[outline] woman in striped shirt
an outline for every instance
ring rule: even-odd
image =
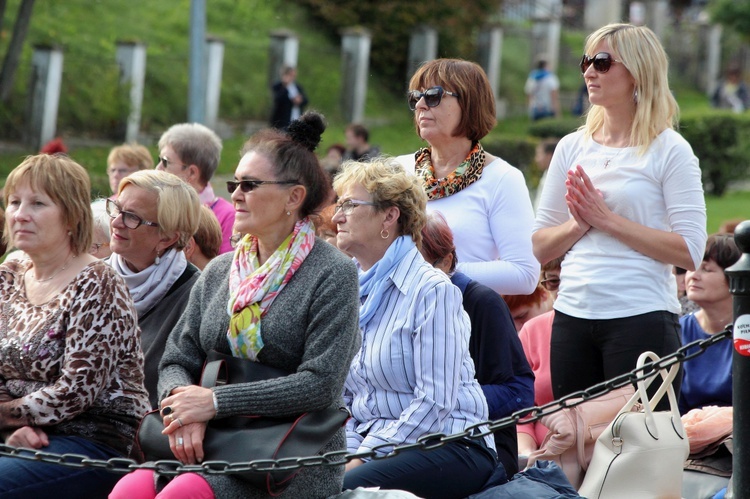
[[[426,219],[426,197],[417,177],[406,173],[400,165],[382,158],[369,163],[347,163],[333,184],[340,199],[333,220],[338,226],[337,244],[340,249],[355,257],[360,267],[360,323],[362,346],[352,363],[345,385],[344,397],[353,415],[347,425],[348,452],[367,452],[375,449],[376,455],[386,455],[396,445],[415,443],[420,436],[438,432],[448,434],[459,432],[488,418],[487,402],[475,377],[474,365],[469,354],[470,321],[463,309],[461,293],[444,274],[425,261],[419,251],[421,231]],[[478,439],[467,438],[447,444],[433,451],[409,450],[383,460],[356,459],[347,464],[344,489],[353,489],[360,486],[407,490],[421,497],[464,497],[480,490],[498,465],[493,438],[489,435]]]

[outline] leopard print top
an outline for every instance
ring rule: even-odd
[[[37,426],[50,434],[81,436],[108,446],[125,455],[130,453],[139,419],[149,408],[148,397],[143,382],[143,359],[136,313],[128,291],[122,279],[107,265],[100,261],[93,262],[83,269],[59,295],[43,305],[29,303],[25,293],[24,274],[31,264],[27,260],[0,264],[0,428],[6,432],[22,426]]]

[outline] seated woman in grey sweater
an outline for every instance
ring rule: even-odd
[[[310,112],[291,125],[288,134],[278,130],[262,130],[245,144],[234,180],[227,183],[236,212],[235,230],[244,235],[234,254],[223,254],[210,262],[194,286],[186,310],[170,336],[160,367],[159,391],[166,429],[174,454],[181,462],[193,464],[204,460],[202,441],[208,419],[240,415],[283,416],[343,405],[342,392],[349,365],[361,342],[358,327],[358,282],[355,264],[332,246],[316,238],[309,215],[329,199],[330,186],[313,152],[325,127],[321,116]],[[197,387],[206,355],[210,350],[250,359],[293,373],[287,376],[259,382],[223,385],[212,389]],[[268,493],[232,475],[184,473],[171,481],[162,491],[172,497],[266,497]],[[342,491],[343,470],[343,466],[303,468],[280,497],[307,498],[328,497]],[[154,473],[141,469],[120,480],[110,498],[149,497],[135,493],[154,492]],[[345,449],[345,433],[343,427],[320,452]]]

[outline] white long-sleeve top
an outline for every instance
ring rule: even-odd
[[[706,243],[706,210],[698,160],[687,141],[674,130],[667,129],[656,138],[644,155],[638,155],[638,147],[610,148],[584,137],[581,130],[563,138],[558,145],[552,159],[533,230],[561,225],[571,217],[565,201],[566,188],[565,183],[568,170],[580,164],[602,196],[611,211],[627,219],[658,230],[675,232],[684,238],[696,268],[701,263]],[[680,311],[675,282],[670,265],[642,254],[604,232],[592,227],[565,255],[562,265],[560,286],[554,309],[572,316],[587,319],[607,319],[627,317],[660,310],[676,313]]]
[[[440,199],[428,201],[427,206],[428,212],[438,211],[443,214],[452,231],[458,259],[458,271],[502,294],[531,294],[538,283],[540,267],[532,252],[531,231],[535,219],[528,190],[522,172],[499,158],[485,166],[481,178],[468,187],[452,195]],[[398,156],[397,160],[410,172],[415,172],[415,154]]]

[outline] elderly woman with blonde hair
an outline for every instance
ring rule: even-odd
[[[145,359],[145,381],[152,407],[158,407],[157,390],[158,368],[168,336],[184,310],[192,288],[199,275],[198,269],[188,262],[183,251],[198,226],[201,206],[196,192],[186,183],[172,174],[155,170],[142,170],[125,177],[119,185],[116,200],[107,200],[107,211],[111,219],[111,233],[110,248],[113,253],[108,262],[126,282],[135,303]]]
[[[346,163],[334,182],[339,201],[333,220],[338,225],[337,246],[355,258],[359,265],[360,301],[359,325],[362,336],[362,347],[353,360],[345,385],[344,396],[353,415],[347,424],[347,444],[349,452],[366,452],[382,444],[402,445],[414,443],[420,436],[435,432],[456,433],[489,417],[487,403],[477,380],[468,348],[471,324],[462,307],[462,295],[445,274],[425,261],[419,250],[422,239],[421,231],[426,221],[426,197],[419,179],[391,160],[381,158],[367,163]],[[489,435],[478,439],[462,439],[427,453],[414,450],[383,460],[353,460],[347,466],[343,488],[354,489],[360,486],[407,490],[421,497],[465,497],[480,490],[497,465],[494,439]],[[388,454],[391,445],[376,449],[379,455]]]

